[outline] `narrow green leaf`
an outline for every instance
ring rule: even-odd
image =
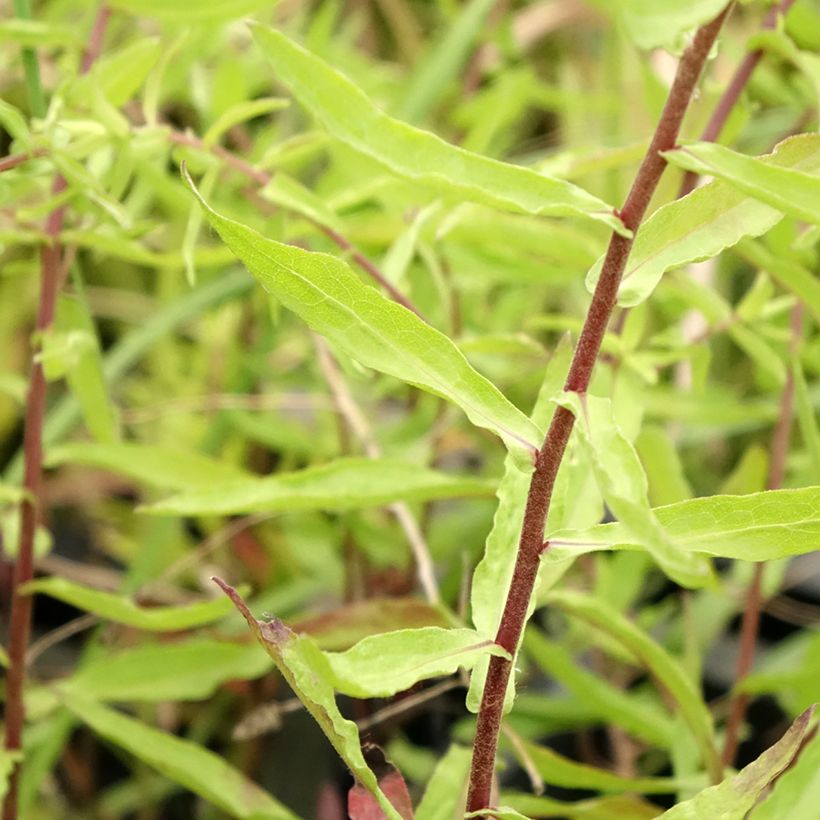
[[[657,817],[661,809],[639,797],[627,795],[615,795],[578,801],[570,803],[551,798],[522,793],[502,792],[500,799],[506,804],[530,817],[551,818],[558,820],[652,820]]]
[[[15,485],[0,483],[0,505],[11,504],[15,504],[21,501],[25,496],[25,488]]]
[[[780,167],[764,162],[760,158],[744,155],[716,143],[704,142],[687,145],[671,151],[663,152],[663,156],[674,165],[699,174],[711,175],[729,182],[740,191],[784,213],[799,219],[816,224],[820,223],[820,179],[817,175],[790,168]],[[820,134],[805,135],[814,141],[815,145],[820,146]]]
[[[438,188],[461,200],[466,199],[506,210],[545,215],[582,215],[600,220],[619,232],[628,233],[610,206],[587,192],[564,181],[553,179],[526,168],[510,165],[460,149],[445,142],[436,136],[391,118],[378,109],[355,84],[320,59],[275,30],[256,26],[253,35],[279,78],[311,113],[320,120],[330,134],[359,152],[368,155],[400,176]]]
[[[577,433],[605,501],[624,529],[632,533],[637,543],[647,550],[669,576],[686,586],[701,586],[711,578],[710,569],[707,561],[688,552],[676,544],[657,519],[649,505],[647,479],[635,450],[623,435],[614,420],[609,399],[571,392],[565,392],[555,401],[575,414]]]
[[[529,760],[546,783],[567,788],[578,788],[617,793],[630,792],[638,792],[648,794],[667,794],[677,791],[681,785],[677,779],[657,777],[624,777],[605,770],[571,760],[547,747],[524,741],[523,744]]]
[[[733,324],[728,329],[728,333],[732,339],[755,364],[761,371],[771,377],[780,388],[786,381],[786,368],[784,362],[769,344],[757,333],[749,327],[739,324]]]
[[[751,561],[766,561],[815,551],[820,537],[820,486],[799,489],[777,490],[737,496],[716,496],[693,499],[653,509],[658,521],[677,545],[687,550],[715,556]],[[638,548],[635,540],[620,523],[598,525],[585,530],[559,531],[552,536],[561,543],[553,546],[546,555],[546,561],[561,561],[585,552],[600,549]]]
[[[330,228],[340,234],[345,231],[342,222],[336,214],[322,198],[293,178],[278,169],[271,181],[260,191],[260,195],[265,199],[275,204],[301,215],[322,226]]]
[[[648,49],[662,47],[677,53],[683,50],[686,42],[686,35],[718,15],[726,5],[725,0],[693,0],[684,4],[676,0],[617,0],[614,6],[619,11],[629,37],[639,48]]]
[[[159,445],[146,445],[128,442],[108,444],[85,442],[74,442],[49,448],[46,455],[46,466],[53,467],[68,463],[104,469],[133,479],[148,486],[164,489],[179,490],[210,487],[216,484],[222,486],[248,480],[248,473],[233,465],[215,460],[190,450]]]
[[[383,505],[399,500],[416,501],[491,494],[493,484],[468,477],[452,476],[412,464],[389,459],[373,459],[351,457],[338,459],[327,464],[290,473],[281,473],[265,478],[249,478],[224,482],[209,481],[204,488],[182,493],[169,499],[148,506],[144,509],[150,513],[177,515],[233,514],[260,511],[292,511],[318,509],[340,510]]]
[[[490,817],[496,820],[531,820],[528,817],[509,807],[501,806],[465,813],[464,818]]]
[[[760,236],[782,219],[782,212],[751,197],[724,181],[718,180],[695,190],[686,197],[661,207],[641,226],[629,257],[619,292],[618,303],[625,307],[637,305],[651,294],[665,271],[693,262],[711,258],[746,236]],[[815,175],[820,169],[820,138],[810,133],[785,139],[771,154],[758,161],[774,168],[790,169]],[[586,287],[592,292],[600,274],[602,258],[587,273]]]
[[[34,580],[25,585],[22,590],[27,594],[43,593],[104,619],[141,629],[152,631],[174,631],[188,629],[212,623],[224,617],[231,609],[229,603],[221,599],[181,606],[155,607],[141,607],[132,600],[115,594],[84,586],[62,578],[51,577]]]
[[[649,498],[653,506],[660,506],[692,498],[693,493],[684,473],[677,448],[669,434],[660,426],[644,425],[635,443],[636,449],[646,472],[649,485]]]
[[[388,820],[403,820],[379,787],[376,776],[365,761],[356,724],[344,718],[339,711],[335,701],[333,685],[334,675],[326,656],[310,638],[297,635],[276,619],[265,622],[257,621],[236,591],[218,578],[213,578],[244,617],[256,638],[270,656],[293,691],[316,721],[328,739],[360,784],[375,796]]]
[[[423,120],[440,100],[453,80],[460,79],[462,68],[475,47],[475,42],[480,33],[494,0],[470,0],[460,10],[454,22],[425,55],[417,61],[415,70],[407,85],[403,100],[397,112],[400,119],[415,122]]]
[[[72,676],[57,683],[60,690],[101,701],[128,702],[186,701],[203,699],[212,695],[220,685],[230,680],[252,680],[264,674],[271,668],[271,662],[255,645],[241,644],[202,638],[195,638],[178,642],[139,646],[96,658],[83,666]]]
[[[699,747],[704,764],[711,777],[718,778],[723,770],[715,744],[714,730],[711,716],[703,700],[679,662],[635,624],[605,602],[595,597],[578,593],[551,591],[547,597],[549,603],[586,622],[614,639],[639,659],[674,700]]]
[[[721,820],[744,820],[757,801],[761,794],[774,779],[789,766],[797,754],[807,730],[814,706],[799,716],[780,740],[737,774],[724,780],[720,784],[706,789],[691,799],[677,805],[660,816],[666,820],[700,820],[707,817],[721,818]]]
[[[536,448],[542,436],[538,428],[508,401],[494,385],[470,367],[463,355],[449,339],[410,311],[383,296],[356,276],[347,264],[337,258],[278,243],[241,224],[217,214],[200,198],[208,220],[227,244],[269,292],[316,330],[363,364],[408,382],[452,401],[462,408],[474,424],[494,431],[527,459]],[[185,178],[194,193],[199,196],[186,172]]]
[[[127,102],[140,87],[160,57],[161,51],[160,40],[155,37],[141,37],[118,51],[104,55],[96,62],[90,72],[79,77],[70,87],[70,97],[85,105],[93,98],[96,89],[99,89],[110,104],[117,108]]]
[[[211,146],[218,142],[222,135],[235,126],[246,121],[287,108],[290,104],[288,100],[276,97],[264,97],[251,100],[245,100],[232,106],[222,113],[203,135],[202,141],[207,146]]]
[[[296,820],[296,816],[274,798],[217,755],[199,745],[149,726],[108,707],[76,694],[61,692],[61,699],[71,712],[98,735],[133,755],[162,774],[212,803],[232,817],[247,820]]]
[[[486,540],[484,555],[474,571],[471,586],[471,603],[472,619],[478,633],[489,639],[495,638],[512,576],[532,470],[524,468],[509,454],[505,461],[505,471],[496,493],[498,500],[492,528]],[[550,399],[560,391],[568,369],[572,353],[568,338],[563,337],[545,370],[545,374],[532,416],[537,424],[546,427],[554,411]],[[467,706],[470,711],[477,712],[481,702],[489,659],[480,661],[474,669],[467,698]],[[515,694],[514,679],[511,675],[505,699],[505,711],[512,709]]]
[[[471,750],[453,743],[445,754],[439,761],[432,775],[428,781],[422,798],[415,811],[415,820],[453,820],[456,816],[457,810],[463,805],[469,773],[471,758]]]
[[[22,752],[10,751],[4,748],[0,748],[0,801],[4,799],[8,789],[8,782],[15,767],[22,759]]]
[[[449,675],[461,668],[470,669],[479,657],[486,655],[496,655],[509,658],[509,654],[499,646],[470,629],[447,629],[436,627],[424,627],[417,629],[408,629],[374,635],[365,638],[343,653],[325,653],[334,677],[334,688],[341,693],[359,698],[388,697],[407,690],[421,680]]]
[[[9,134],[12,138],[20,143],[24,146],[28,146],[30,137],[29,126],[26,119],[19,109],[4,100],[0,100],[0,124]]]
[[[530,628],[524,636],[524,647],[527,653],[550,678],[556,681],[597,714],[603,723],[623,727],[635,737],[655,746],[671,748],[675,741],[675,724],[661,711],[621,690],[579,664],[561,644],[547,639],[541,631]]]
[[[25,47],[52,46],[66,46],[75,45],[82,41],[79,31],[74,27],[41,21],[12,18],[0,22],[0,42],[10,42]]]
[[[770,794],[762,803],[757,805],[750,816],[755,820],[781,820],[785,818],[811,817],[820,802],[820,734],[815,734],[814,738],[807,741],[798,756],[776,781]]]

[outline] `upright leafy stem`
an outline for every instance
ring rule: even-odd
[[[521,637],[543,547],[543,531],[555,480],[574,422],[574,415],[564,407],[558,407],[542,446],[537,454],[526,506],[515,567],[496,640],[498,644],[514,655]],[[620,214],[623,224],[633,232],[637,231],[666,164],[661,154],[675,145],[682,121],[707,57],[731,8],[731,2],[715,19],[701,27],[681,58],[674,81],[653,138]],[[632,237],[613,233],[565,385],[567,391],[586,392],[604,335],[616,301],[618,289],[633,241]],[[511,662],[495,656],[490,663],[476,729],[467,804],[467,811],[479,811],[490,807],[492,782],[505,693],[512,668]]]

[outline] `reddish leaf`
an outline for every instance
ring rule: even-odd
[[[404,820],[412,820],[413,814],[411,799],[405,782],[399,771],[395,770],[379,779],[379,785],[381,789]],[[356,784],[348,793],[348,813],[351,820],[384,820],[385,815],[374,797],[365,789]]]

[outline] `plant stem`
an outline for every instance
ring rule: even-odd
[[[20,592],[21,587],[34,577],[34,539],[42,514],[41,496],[43,475],[42,453],[46,395],[46,380],[41,362],[35,357],[32,363],[26,403],[24,426],[24,472],[23,485],[26,491],[20,510],[20,536],[14,570],[10,619],[9,662],[6,680],[5,707],[5,748],[9,751],[21,751],[24,719],[24,688],[26,672],[26,654],[31,626],[32,596]],[[51,326],[62,276],[60,234],[64,222],[65,206],[59,206],[49,213],[45,224],[46,243],[41,250],[41,287],[35,329],[38,338]],[[24,59],[34,115],[42,117],[45,113],[36,55],[32,52],[34,66],[31,70]],[[3,807],[3,820],[16,820],[20,771],[19,763],[12,771]],[[100,9],[82,71],[87,71],[99,51],[108,10],[104,7]],[[52,184],[52,196],[57,196],[68,187],[65,178],[58,174]],[[16,11],[28,13],[28,0],[15,0]]]
[[[752,669],[758,635],[762,597],[762,584],[766,563],[759,562],[754,565],[753,576],[746,594],[740,634],[740,648],[735,673],[735,687],[746,678]],[[789,368],[781,399],[779,416],[772,435],[771,458],[767,487],[771,490],[779,489],[783,482],[793,420],[793,411],[795,388],[793,371]],[[749,701],[748,693],[740,692],[732,700],[726,731],[722,760],[725,765],[730,765],[735,757],[739,741],[739,731],[745,717]],[[791,316],[791,356],[795,358],[802,334],[802,303],[798,301],[793,308]]]
[[[617,299],[617,293],[634,237],[666,165],[660,152],[674,148],[682,121],[709,52],[732,5],[731,1],[721,14],[698,30],[693,41],[683,54],[657,128],[620,213],[623,224],[633,232],[633,238],[612,235],[600,275],[573,358],[565,386],[568,391],[585,392],[588,387],[604,334]],[[514,657],[522,634],[542,552],[544,527],[554,483],[574,422],[572,412],[558,406],[541,448],[537,453],[528,495],[516,561],[496,641]],[[492,783],[504,698],[512,666],[510,661],[494,656],[490,662],[476,728],[467,805],[467,811],[477,811],[490,807]]]
[[[700,137],[701,141],[715,142],[718,138],[728,118],[764,53],[761,48],[748,53],[737,69],[715,108]],[[795,0],[782,0],[779,4],[770,8],[761,26],[763,30],[773,29],[781,15],[785,16]],[[684,175],[678,197],[686,196],[696,187],[699,175],[688,170]]]

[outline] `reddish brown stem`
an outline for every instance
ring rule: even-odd
[[[521,637],[542,551],[544,526],[555,479],[574,423],[571,412],[560,406],[555,412],[542,447],[538,452],[528,495],[516,561],[496,640],[514,657]],[[639,226],[666,165],[661,153],[674,147],[682,121],[709,52],[731,7],[731,2],[719,16],[699,29],[683,56],[655,133],[620,214],[625,226],[635,232]],[[567,391],[585,392],[588,387],[604,334],[617,298],[617,292],[633,240],[613,233],[565,385]],[[467,805],[467,811],[477,811],[490,807],[492,782],[504,699],[512,663],[499,657],[492,657],[490,662],[476,728]]]
[[[46,152],[42,149],[37,149],[29,153],[22,152],[16,154],[12,154],[0,159],[0,172],[8,171],[16,167],[35,157],[43,156]]]
[[[746,55],[722,95],[700,137],[701,141],[715,142],[718,138],[728,118],[764,53],[762,49],[756,49]],[[779,4],[771,8],[764,19],[762,26],[764,30],[774,28],[779,17],[786,14],[795,0],[782,0]],[[688,170],[684,175],[678,197],[686,196],[696,187],[699,175]]]
[[[745,679],[752,669],[758,635],[762,597],[762,584],[766,563],[760,562],[755,564],[753,576],[747,591],[741,626],[739,652],[735,673],[735,686]],[[789,369],[781,398],[778,419],[772,435],[770,468],[767,486],[770,491],[782,487],[792,427],[795,386],[793,372]],[[745,717],[749,701],[749,695],[741,691],[733,698],[726,726],[725,742],[722,757],[724,765],[729,765],[734,761],[739,741],[739,733]],[[802,334],[802,304],[797,302],[791,314],[791,356],[795,358]]]
[[[35,533],[42,516],[42,436],[46,399],[46,381],[41,363],[35,358],[32,364],[26,403],[24,426],[24,487],[26,491],[20,510],[20,536],[14,569],[5,700],[5,748],[10,751],[22,750],[22,735],[25,715],[24,694],[26,656],[31,624],[32,596],[20,592],[21,587],[33,578]],[[51,326],[62,276],[61,247],[58,238],[63,226],[65,206],[61,205],[49,213],[45,224],[46,242],[41,251],[41,287],[35,333],[39,336]],[[109,11],[104,5],[99,11],[92,32],[81,73],[86,72],[99,52]],[[3,807],[3,820],[16,820],[20,770],[17,764],[11,775]],[[67,188],[67,182],[61,175],[57,175],[52,186],[52,196],[57,197]]]

